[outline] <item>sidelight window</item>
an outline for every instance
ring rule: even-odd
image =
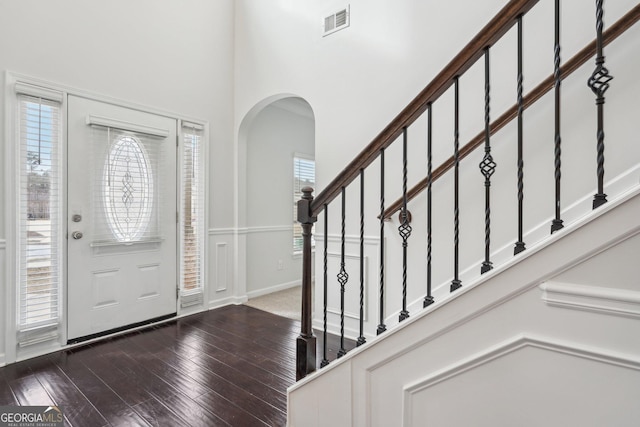
[[[180,219],[179,227],[180,243],[180,274],[181,306],[184,307],[201,304],[203,300],[203,284],[204,266],[203,261],[206,219],[205,214],[205,172],[203,160],[204,152],[204,126],[195,123],[183,122],[181,136],[181,164]]]
[[[18,177],[19,223],[17,239],[19,250],[17,325],[19,332],[19,345],[39,342],[56,337],[55,327],[60,322],[61,278],[60,260],[62,255],[61,223],[62,211],[59,194],[62,190],[61,155],[61,94],[42,90],[18,84],[16,88],[18,95],[18,132],[20,173]]]

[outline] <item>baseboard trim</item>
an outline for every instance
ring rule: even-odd
[[[229,305],[238,305],[242,304],[249,299],[245,296],[239,297],[231,297],[225,298],[218,300],[210,301],[208,305],[208,309],[211,310],[223,307]]]
[[[299,286],[302,284],[300,280],[296,280],[294,281],[285,283],[258,290],[247,292],[247,298],[250,299],[269,294],[275,292],[284,290]]]
[[[0,367],[2,367],[6,366],[6,358],[4,353],[0,353]]]

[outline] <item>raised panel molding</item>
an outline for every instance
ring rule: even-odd
[[[346,270],[349,275],[349,280],[350,288],[357,289],[358,297],[354,300],[349,300],[345,302],[345,309],[344,316],[358,320],[359,320],[359,273],[359,267]],[[368,298],[367,296],[369,287],[367,270],[368,268],[368,256],[364,256],[364,276],[363,280],[364,286],[364,294],[363,307],[364,321],[367,321],[368,317]],[[351,265],[355,263],[359,263],[360,255],[353,255],[345,254],[345,265],[349,260]],[[327,256],[328,260],[332,259],[336,259],[336,269],[339,269],[339,264],[341,256],[339,253],[327,252]],[[327,308],[327,312],[340,315],[341,311],[340,306],[336,306],[330,302]],[[351,306],[356,303],[355,310],[351,311],[348,309],[347,305]],[[338,285],[335,289],[339,289]]]
[[[226,291],[227,289],[228,273],[227,275],[228,255],[228,246],[226,242],[216,243],[215,257],[216,273],[216,292]]]
[[[601,362],[616,366],[640,370],[640,358],[599,349],[565,344],[550,339],[525,335],[519,335],[461,361],[455,363],[427,377],[404,387],[405,396],[412,394],[455,376],[526,347],[531,347]]]
[[[640,317],[640,292],[622,289],[554,282],[546,282],[539,286],[543,292],[541,297],[548,305],[558,307],[602,313],[612,315],[637,318]]]
[[[640,371],[640,359],[635,355],[622,354],[601,348],[577,346],[559,342],[546,338],[532,336],[523,334],[514,337],[465,359],[456,362],[442,369],[403,387],[402,408],[403,426],[411,426],[414,409],[413,399],[419,393],[448,380],[523,349],[539,349],[567,356],[579,358],[616,367]]]

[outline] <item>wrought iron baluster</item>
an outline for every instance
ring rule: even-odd
[[[321,362],[321,369],[329,364],[327,356],[327,325],[328,279],[328,221],[329,217],[328,210],[328,204],[324,204],[324,234],[323,239],[324,243],[323,254],[323,359]]]
[[[427,110],[427,193],[427,293],[423,302],[423,308],[425,308],[433,303],[434,299],[432,295],[432,212],[432,137],[432,104],[429,104]]]
[[[554,138],[555,142],[554,153],[554,162],[555,170],[554,174],[555,180],[555,217],[552,222],[551,229],[551,233],[563,228],[563,221],[561,218],[561,133],[561,122],[560,118],[561,114],[560,108],[561,100],[561,86],[560,63],[560,0],[555,0],[554,26],[555,30],[554,59],[554,82],[555,112],[555,127]]]
[[[518,47],[517,58],[518,65],[517,88],[517,132],[518,158],[517,162],[518,170],[517,174],[518,178],[518,240],[515,244],[514,251],[515,255],[527,249],[523,240],[523,204],[524,192],[523,194],[524,184],[523,137],[523,112],[524,110],[523,95],[523,18],[521,14],[517,20]]]
[[[367,342],[364,336],[364,208],[365,210],[364,202],[364,193],[365,189],[364,176],[364,169],[360,169],[360,243],[360,257],[359,261],[360,273],[360,302],[359,309],[360,307],[359,318],[359,336],[357,340],[357,347]]]
[[[380,260],[379,269],[379,324],[377,328],[377,335],[379,335],[387,330],[384,321],[384,290],[385,286],[384,263],[384,250],[385,246],[384,237],[384,230],[385,192],[385,151],[383,147],[380,152],[380,214],[379,218],[380,222],[380,239],[379,243],[380,251],[379,256]]]
[[[401,223],[398,229],[402,239],[403,255],[402,296],[402,309],[399,315],[399,321],[402,321],[409,317],[409,313],[407,310],[407,261],[408,239],[410,237],[412,229],[407,208],[407,166],[408,162],[407,155],[407,129],[405,126],[403,129],[403,203],[401,213]]]
[[[456,76],[454,80],[454,277],[450,286],[450,291],[452,292],[458,289],[462,286],[459,277],[459,159],[459,77]]]
[[[484,57],[485,55],[485,137],[484,156],[479,165],[481,172],[485,178],[485,258],[481,268],[481,275],[493,268],[490,258],[490,198],[491,176],[495,173],[496,164],[491,154],[490,135],[490,65],[489,48],[485,48]]]
[[[345,295],[345,287],[349,276],[345,269],[345,255],[346,207],[345,187],[342,187],[342,204],[341,227],[341,255],[340,270],[337,276],[338,281],[340,285],[340,301],[341,306],[340,321],[340,348],[337,354],[338,359],[346,354],[346,352],[344,345],[344,329]]]
[[[609,83],[613,78],[609,73],[608,69],[604,66],[605,60],[603,53],[603,37],[602,35],[604,23],[603,18],[604,13],[603,4],[603,0],[596,0],[596,68],[588,81],[588,85],[596,96],[597,116],[597,192],[594,196],[593,205],[593,210],[607,202],[607,196],[604,192],[604,113],[605,93],[609,87]]]

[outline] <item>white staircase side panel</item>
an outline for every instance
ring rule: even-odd
[[[640,390],[640,339],[640,322],[637,315],[640,286],[640,263],[630,263],[628,253],[640,253],[640,191],[636,189],[565,228],[443,300],[408,319],[397,327],[289,388],[289,426],[448,426],[549,425],[612,426],[633,425],[640,417],[640,406],[636,405]]]

